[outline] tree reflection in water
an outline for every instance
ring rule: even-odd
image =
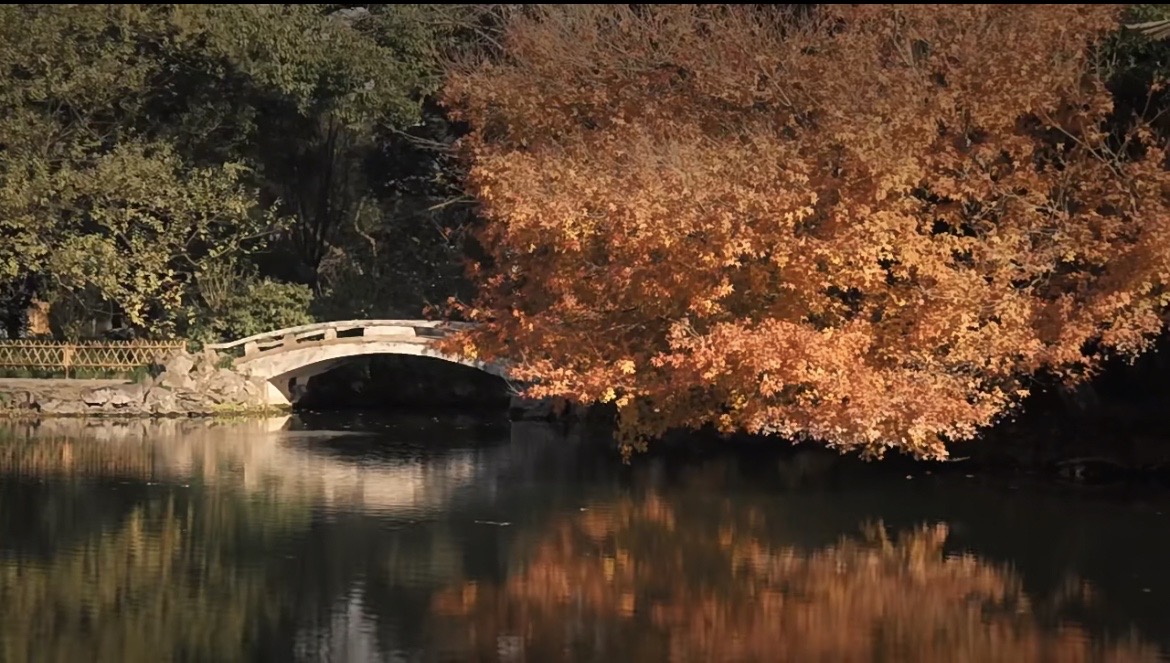
[[[460,443],[422,453],[416,440],[465,440],[471,433],[432,426],[364,437],[179,422],[147,426],[43,426],[31,431],[0,428],[0,661],[490,660],[777,661],[1154,661],[1159,653],[1149,640],[1165,632],[1158,608],[1136,604],[1092,564],[1057,564],[1050,545],[1040,556],[1056,577],[1087,570],[1106,599],[1097,600],[1090,584],[1074,578],[1060,591],[1024,587],[1022,575],[1009,566],[947,547],[948,526],[923,524],[950,517],[957,533],[965,519],[955,504],[971,504],[992,526],[1005,527],[1004,508],[977,500],[981,494],[947,489],[869,503],[903,484],[881,483],[881,493],[780,491],[774,475],[757,487],[726,458],[678,463],[643,463],[630,472],[560,435],[512,427],[513,439],[480,446]],[[1140,533],[1149,550],[1124,559],[1155,566],[1165,545],[1148,521],[1131,517],[1115,530],[1100,522],[1124,511],[1105,511],[1085,520],[1084,539],[1108,540],[1107,553],[1116,553],[1118,533]],[[1022,521],[1035,528],[1050,512],[1017,500]],[[1019,564],[1020,546],[1038,539],[1021,537],[1018,522],[1003,558]],[[911,526],[855,525],[875,515]],[[918,508],[927,494],[947,501],[932,512]],[[1116,607],[1112,635],[1095,619]]]
[[[965,554],[948,554],[943,548],[948,533],[946,525],[924,526],[892,536],[878,523],[829,547],[810,552],[768,543],[777,526],[756,509],[738,510],[729,500],[705,517],[655,493],[592,508],[557,521],[543,533],[529,558],[501,585],[467,582],[438,594],[432,605],[438,631],[435,640],[489,659],[522,647],[527,660],[559,660],[570,652],[630,656],[632,660],[713,661],[1002,661],[1007,662],[1158,661],[1158,651],[1130,636],[1111,642],[1094,641],[1073,622],[1039,616],[1062,611],[1063,605],[1033,605],[1014,572]],[[1087,586],[1075,585],[1057,602],[1082,605],[1091,598]]]

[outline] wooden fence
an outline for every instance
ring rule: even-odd
[[[161,356],[186,347],[185,341],[98,341],[73,343],[29,340],[0,341],[0,369],[9,369],[63,372],[67,378],[72,370],[83,369],[97,371],[126,372],[150,365]]]

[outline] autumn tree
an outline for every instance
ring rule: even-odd
[[[643,440],[669,428],[706,425],[818,439],[836,447],[875,453],[895,447],[923,457],[945,457],[947,441],[970,438],[1019,404],[1033,375],[1044,369],[1069,382],[1086,378],[1111,354],[1136,355],[1163,329],[1170,267],[1166,148],[1143,116],[1116,115],[1097,43],[1120,25],[1115,5],[818,6],[815,10],[753,6],[618,6],[531,7],[512,16],[497,53],[453,67],[444,95],[454,114],[474,128],[464,145],[471,168],[468,182],[486,217],[481,239],[491,259],[472,267],[483,289],[468,315],[486,323],[453,349],[514,362],[516,376],[534,383],[530,393],[616,403],[626,439]]]

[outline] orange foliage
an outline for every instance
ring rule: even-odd
[[[472,267],[483,289],[469,316],[488,323],[448,348],[514,362],[516,377],[536,382],[531,395],[617,403],[624,432],[651,437],[671,427],[705,425],[815,439],[876,454],[894,446],[924,457],[945,457],[944,441],[969,438],[1020,403],[1028,376],[1044,368],[1073,381],[1094,372],[1106,351],[1135,355],[1163,328],[1170,273],[1166,148],[1141,120],[1108,130],[1112,101],[1093,60],[1093,40],[1117,27],[1118,5],[827,6],[801,14],[757,6],[558,6],[531,8],[510,20],[500,55],[454,70],[445,88],[445,103],[474,129],[463,145],[472,165],[468,182],[487,218],[481,237],[492,264]]]
[[[697,528],[695,513],[686,511],[688,527],[675,529],[672,506],[655,496],[600,506],[556,523],[537,544],[530,560],[514,569],[502,587],[487,583],[464,583],[437,595],[431,609],[437,614],[435,638],[467,656],[469,650],[488,660],[503,635],[518,637],[528,660],[556,660],[575,648],[606,648],[632,660],[711,661],[992,661],[1131,662],[1160,660],[1157,648],[1133,638],[1095,643],[1074,623],[1044,624],[1036,616],[1067,606],[1084,608],[1088,587],[1073,585],[1052,604],[1036,605],[1023,590],[1018,575],[970,556],[945,553],[946,526],[925,527],[891,540],[880,526],[857,538],[845,538],[836,545],[810,552],[767,543],[769,528],[778,529],[759,512],[744,514],[725,505],[718,517]]]

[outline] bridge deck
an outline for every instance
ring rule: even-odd
[[[337,340],[350,343],[364,339],[389,340],[424,343],[473,326],[467,323],[417,320],[351,320],[303,325],[255,335],[234,341],[207,345],[212,350],[229,351],[241,348],[245,357],[303,346],[303,344]]]
[[[397,336],[387,335],[388,336],[365,337],[367,336],[355,337],[325,338],[299,340],[291,345],[282,343],[269,346],[259,346],[255,352],[245,353],[242,357],[237,358],[237,362],[246,361],[268,357],[294,349],[320,348],[335,345],[354,345],[377,344],[388,342],[411,344],[423,346],[427,345],[433,341],[434,337],[406,336]]]

